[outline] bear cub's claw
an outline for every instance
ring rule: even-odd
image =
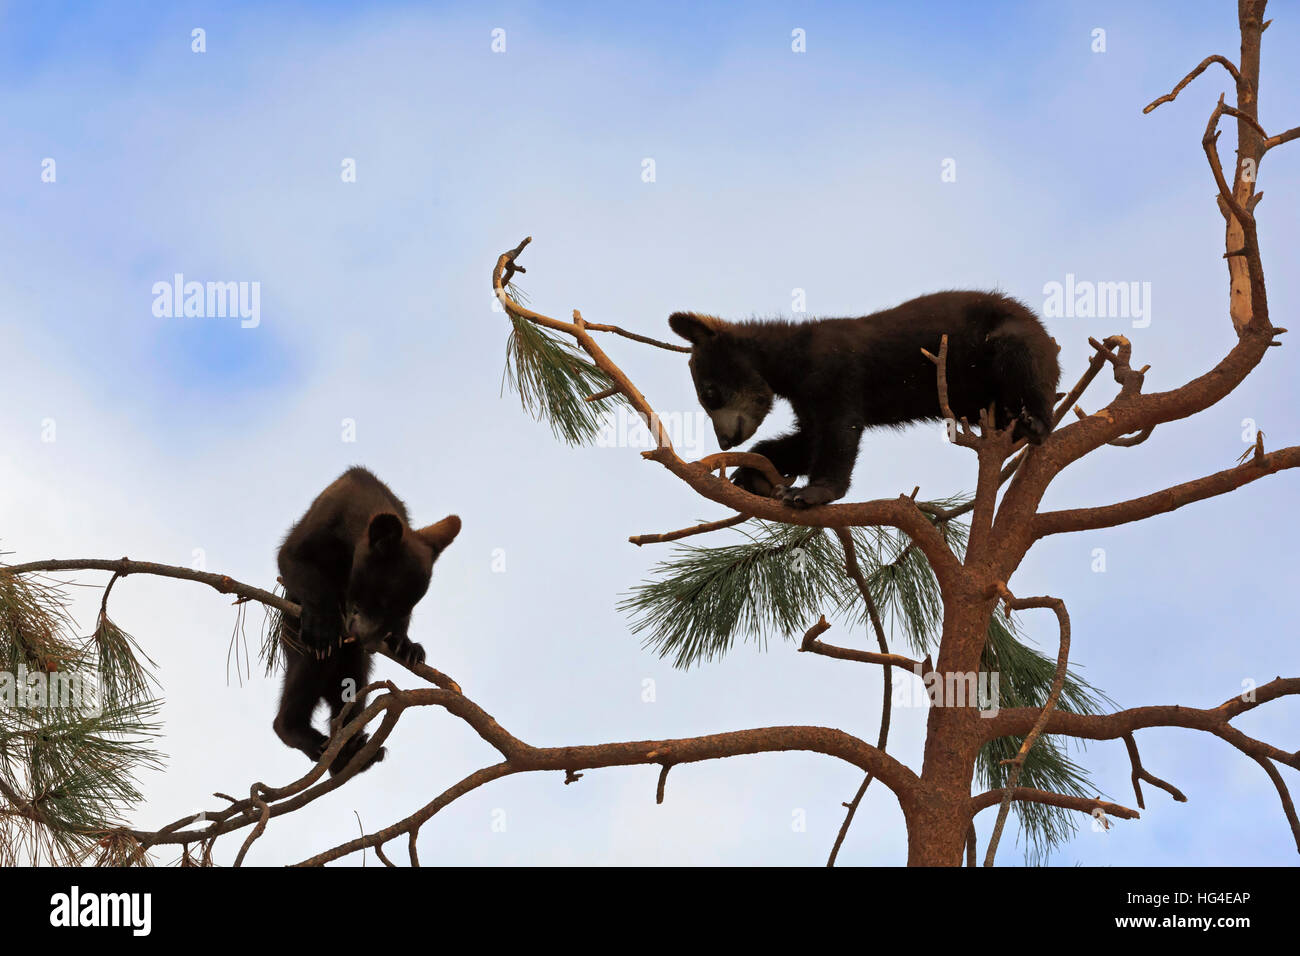
[[[421,644],[411,641],[405,634],[401,637],[389,637],[389,645],[395,658],[406,666],[412,666],[424,663],[426,655],[424,649]]]

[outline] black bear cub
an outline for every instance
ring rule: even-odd
[[[797,508],[832,502],[847,493],[863,428],[941,418],[935,366],[921,351],[937,354],[943,334],[948,334],[947,372],[950,404],[955,415],[977,422],[980,410],[994,404],[998,428],[1015,423],[1014,435],[1038,444],[1051,429],[1055,394],[1060,374],[1056,345],[1034,313],[1014,299],[995,292],[953,291],[926,295],[865,317],[827,319],[798,323],[776,320],[732,323],[707,315],[679,311],[669,317],[670,328],[692,343],[690,367],[698,399],[711,418],[721,449],[730,449],[751,437],[770,410],[775,395],[789,400],[798,424],[789,435],[759,442],[751,450],[767,457],[784,476],[809,478],[803,487],[775,487],[754,469],[738,468],[732,480],[753,493],[776,497]]]
[[[291,529],[278,553],[278,564],[287,599],[303,607],[298,624],[285,617],[280,638],[286,657],[286,675],[274,728],[281,741],[318,761],[329,740],[311,725],[313,713],[321,699],[327,703],[332,721],[352,701],[346,700],[368,683],[372,653],[385,643],[393,655],[409,663],[424,662],[424,649],[407,635],[412,608],[426,594],[435,560],[460,532],[461,520],[453,514],[426,528],[412,529],[404,505],[380,479],[364,468],[353,467],[326,488]],[[352,737],[330,766],[331,776],[341,771],[369,738],[362,732]],[[384,757],[382,747],[362,770]]]

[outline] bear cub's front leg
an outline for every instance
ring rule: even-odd
[[[758,442],[748,451],[766,457],[781,474],[793,479],[808,472],[811,442],[807,431],[800,428],[789,434],[773,439]],[[742,466],[733,473],[732,480],[734,484],[754,494],[766,497],[780,497],[783,486],[775,485],[759,470]]]
[[[819,430],[813,445],[811,460],[808,470],[809,481],[805,486],[781,487],[776,489],[777,496],[788,506],[796,508],[813,507],[830,503],[843,497],[848,492],[863,425],[855,420],[843,419]]]

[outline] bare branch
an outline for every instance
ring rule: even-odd
[[[1169,793],[1176,802],[1186,802],[1187,798],[1182,792],[1172,785],[1146,771],[1142,765],[1135,739],[1132,733],[1125,733],[1124,738],[1132,766],[1131,780],[1139,808],[1145,809],[1141,786],[1141,780],[1145,780]]]
[[[12,574],[82,570],[98,570],[114,572],[114,579],[132,574],[146,574],[193,581],[205,584],[224,594],[234,594],[243,598],[254,600],[297,617],[299,610],[298,606],[268,591],[233,580],[229,576],[151,562],[134,561],[125,557],[120,559],[52,559],[13,565],[0,565],[0,572]]]
[[[941,340],[938,355],[932,354],[927,349],[921,349],[922,354],[936,366],[936,384],[940,410],[948,424],[950,437],[954,443],[967,447],[976,447],[977,438],[964,417],[959,422],[950,405],[947,372],[948,334],[943,334]]]
[[[246,855],[252,844],[265,832],[270,816],[270,807],[260,795],[262,786],[259,782],[250,788],[250,797],[260,810],[260,816],[257,824],[249,834],[238,853],[233,865],[236,869],[241,866]]]
[[[1235,467],[1201,478],[1186,482],[1137,498],[1106,506],[1045,512],[1033,518],[1033,534],[1037,538],[1060,533],[1109,527],[1140,520],[1172,511],[1194,502],[1221,495],[1278,471],[1300,466],[1300,446],[1294,446],[1251,459]]]
[[[1008,761],[1011,767],[1004,796],[985,856],[984,867],[992,866],[1011,803],[1016,797],[1017,786],[1025,759],[1043,731],[1055,708],[1064,684],[1067,669],[1071,631],[1069,616],[1063,601],[1054,597],[1014,598],[1003,583],[996,586],[996,593],[1001,596],[1008,610],[1020,610],[1032,608],[1048,608],[1054,611],[1058,619],[1060,633],[1057,665],[1049,693],[1029,733],[1025,736],[1015,757]]]
[[[268,591],[236,580],[226,575],[200,571],[188,568],[122,558],[117,560],[97,559],[53,559],[8,566],[0,564],[0,572],[14,575],[31,573],[88,570],[113,571],[114,575],[107,587],[111,588],[118,578],[131,574],[142,574],[194,581],[205,584],[223,593],[238,595],[240,601],[253,600],[296,618],[301,612],[300,606]],[[426,664],[407,664],[388,654],[387,649],[379,650],[418,676],[422,677],[440,687],[460,693],[460,686],[448,676]]]
[[[1264,145],[1264,150],[1266,151],[1275,147],[1294,140],[1300,137],[1300,127],[1295,127],[1281,133],[1266,139]]]
[[[1212,55],[1207,57],[1175,86],[1171,92],[1159,97],[1142,109],[1144,114],[1149,113],[1162,104],[1173,101],[1182,90],[1213,63],[1220,63],[1229,73],[1235,82],[1240,82],[1241,76],[1236,66],[1224,56],[1218,55]]]
[[[925,673],[923,662],[894,653],[881,653],[829,645],[818,639],[819,635],[832,626],[823,617],[806,632],[798,650],[838,659],[901,668],[911,673]]]
[[[657,534],[647,534],[632,536],[627,539],[635,545],[639,546],[647,544],[668,542],[699,534],[706,533],[735,526],[749,520],[750,515],[738,514],[728,518],[700,524],[676,531]]]
[[[781,474],[766,456],[751,452],[733,452],[729,451],[709,455],[695,463],[703,466],[711,472],[727,467],[746,467],[759,471],[775,486],[789,485],[792,479]]]
[[[839,527],[835,532],[841,544],[844,555],[845,569],[857,586],[864,602],[872,628],[876,636],[881,655],[887,657],[890,651],[878,609],[857,559],[856,548],[851,532]],[[847,806],[847,812],[829,856],[827,866],[832,868],[858,808],[873,778],[872,774],[868,772],[851,802]],[[885,667],[882,672],[883,683],[880,728],[876,747],[884,752],[887,744],[892,712],[892,673],[889,667]],[[826,624],[824,616],[818,624]]]
[[[1233,718],[1264,704],[1283,697],[1300,696],[1300,678],[1283,678],[1279,677],[1240,696],[1232,697],[1215,708],[1199,709],[1176,705],[1163,705],[1138,707],[1110,714],[1081,714],[1057,710],[1050,716],[1044,732],[1048,734],[1100,740],[1117,739],[1137,730],[1153,727],[1175,727],[1199,730],[1214,734],[1248,755],[1265,757],[1300,770],[1300,751],[1286,751],[1243,734],[1229,723]],[[985,740],[1027,733],[1040,712],[1035,708],[1004,708],[996,715],[982,722]]]
[[[1285,782],[1271,760],[1262,756],[1252,755],[1253,759],[1263,768],[1273,783],[1279,795],[1286,818],[1289,824],[1296,843],[1297,852],[1300,852],[1300,821],[1297,817],[1296,809]]]
[[[1056,793],[1029,788],[1016,788],[1012,790],[991,790],[972,797],[970,806],[972,816],[984,809],[1000,803],[1004,804],[1008,801],[1031,802],[1074,810],[1090,814],[1099,808],[1108,815],[1121,819],[1138,819],[1141,815],[1136,811],[1120,805],[1100,800]],[[987,856],[985,866],[989,865]]]

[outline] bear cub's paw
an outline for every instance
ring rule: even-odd
[[[823,485],[810,484],[802,487],[780,487],[778,496],[782,502],[788,506],[799,509],[817,506],[829,503],[840,497],[833,489]]]
[[[407,635],[388,637],[388,644],[394,657],[408,667],[424,663],[426,657],[424,648],[419,643],[411,641]]]
[[[1050,432],[1050,426],[1023,408],[1015,420],[1015,425],[1012,435],[1013,440],[1025,439],[1032,444],[1040,444]]]
[[[332,649],[341,639],[341,615],[335,607],[304,605],[301,611],[298,634],[300,643],[306,648],[316,651],[324,651]]]
[[[362,732],[356,735],[347,742],[330,766],[329,772],[331,777],[336,775],[343,771],[359,751],[366,746],[369,740],[369,734]],[[373,756],[362,765],[357,772],[363,772],[386,757],[386,747],[380,747]]]
[[[775,497],[775,488],[766,476],[756,469],[745,467],[740,467],[735,470],[732,477],[732,482],[739,487],[753,494],[763,497]]]

